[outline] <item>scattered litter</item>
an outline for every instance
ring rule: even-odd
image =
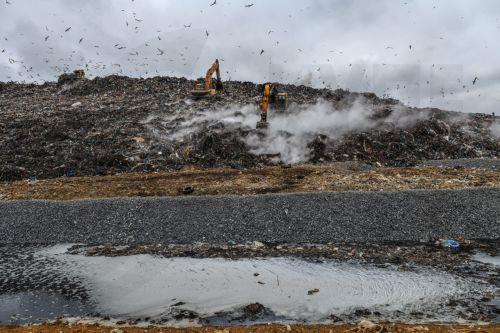
[[[108,333],[124,333],[123,330],[122,330],[118,328],[114,328]]]
[[[266,246],[261,242],[257,241],[253,241],[252,243],[252,247],[259,249],[259,248],[263,248]]]
[[[348,330],[352,332],[367,333],[382,333],[387,331],[384,326],[376,324],[370,321],[366,320],[361,320],[358,324],[356,328],[350,330]]]
[[[456,249],[459,248],[459,243],[457,241],[449,239],[445,240],[443,240],[441,241],[441,245],[446,248]]]
[[[312,295],[318,293],[320,290],[317,288],[313,288],[315,289],[312,289],[307,292],[309,294],[307,295]]]

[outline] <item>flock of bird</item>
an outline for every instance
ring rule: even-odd
[[[109,66],[103,61],[98,61],[90,59],[86,61],[82,55],[79,60],[82,63],[74,64],[74,57],[77,52],[73,50],[67,59],[63,58],[57,59],[58,64],[52,66],[49,68],[57,73],[54,77],[57,77],[59,73],[70,71],[75,65],[84,67],[88,70],[98,70],[105,71]],[[44,81],[39,73],[35,73],[33,66],[28,67],[22,59],[15,59],[9,56],[8,61],[10,65],[19,65],[17,74],[21,82],[31,81],[35,82]],[[147,70],[142,70],[137,67],[148,67],[148,61],[158,61],[145,56],[142,63],[138,63],[131,58],[126,60],[136,66],[135,71],[147,75],[149,74]],[[166,51],[159,47],[156,47],[156,56],[162,56],[166,55]],[[117,43],[112,47],[120,51],[127,49],[127,46]],[[143,22],[143,19],[138,18],[134,11],[133,18],[136,24]],[[101,45],[93,45],[97,56],[101,55],[100,51]],[[43,42],[50,42],[52,36],[48,34],[43,37]],[[136,57],[140,56],[139,51],[135,51],[128,53],[129,56]],[[49,45],[47,55],[54,55],[54,48]],[[68,33],[72,29],[71,25],[64,29],[64,33]],[[254,7],[254,3],[242,5],[246,8]],[[139,33],[140,27],[136,25],[134,27],[135,33]],[[43,61],[48,64],[52,61],[46,56]],[[192,23],[182,25],[185,28],[192,28]],[[78,44],[80,44],[86,39],[83,37],[78,38]],[[185,61],[186,59],[184,54],[180,52],[181,60]],[[210,5],[210,7],[217,5],[217,0],[214,0]],[[121,68],[121,64],[116,63],[111,66]],[[119,69],[115,71],[118,74],[123,74],[123,70]],[[6,5],[11,5],[12,1],[5,0]],[[206,37],[210,36],[209,30],[205,30]],[[130,24],[128,20],[125,20],[125,24],[128,28]],[[149,42],[145,42],[144,47],[150,47]],[[6,79],[11,80],[16,79],[9,75]],[[50,30],[45,25],[46,32],[55,32]],[[157,38],[160,42],[163,39],[158,34]],[[0,53],[6,53],[7,51],[4,47]],[[159,29],[156,33],[162,33]],[[3,40],[8,41],[7,36]],[[170,59],[170,63],[176,60]],[[60,35],[61,40],[64,35]],[[35,41],[30,44],[35,45]],[[130,0],[133,2],[136,0]],[[123,8],[121,11],[124,12]],[[23,36],[22,32],[20,35]]]
[[[106,71],[110,66],[104,61],[88,60],[83,56],[73,50],[68,58],[61,58],[57,59],[57,63],[50,68],[57,73],[73,70],[75,59],[78,63],[76,65],[81,66],[88,70],[99,71],[97,70]],[[138,61],[140,54],[138,50],[133,49],[126,54],[130,57],[127,60],[135,69],[137,73],[150,74],[147,69],[150,62],[158,62],[158,60],[145,56]],[[22,59],[18,60],[8,57],[9,65],[19,65],[24,69],[24,73],[19,69],[17,75],[25,81],[27,80],[37,82],[37,78],[43,81],[39,73],[35,73],[33,66],[26,65]],[[133,15],[134,29],[135,33],[139,33],[139,26],[143,21],[134,11]],[[167,55],[166,51],[159,47],[153,46],[155,56],[160,57]],[[111,66],[117,74],[123,74],[122,64],[114,62]],[[179,53],[179,60],[186,62],[187,58],[184,52],[188,49],[185,45],[184,51]],[[127,46],[117,43],[112,48],[121,51],[127,49]],[[101,45],[93,45],[97,56],[101,55]],[[50,33],[43,37],[44,42],[49,42],[51,37]],[[48,55],[54,55],[54,48],[49,46],[48,50]],[[64,29],[64,34],[71,32],[72,26],[69,26]],[[192,22],[183,25],[184,29],[188,29],[192,27]],[[77,41],[79,45],[86,40],[82,35]],[[48,66],[51,61],[50,57],[45,57],[44,61]],[[385,51],[394,50],[394,46],[386,46]],[[242,5],[246,8],[254,7],[253,3]],[[268,37],[276,31],[268,29],[267,33]],[[262,48],[258,53],[262,57],[266,51]],[[151,47],[152,42],[145,42],[144,47]],[[208,5],[212,7],[218,4],[216,0]],[[206,37],[210,37],[210,32],[204,28]],[[478,77],[474,77],[472,81],[472,85],[476,84]],[[158,35],[155,39],[162,42],[162,37]],[[407,48],[411,51],[414,49],[411,43]],[[299,76],[296,79],[297,83],[304,79]],[[6,5],[12,5],[11,0],[6,0]],[[170,56],[169,62],[177,61]],[[127,19],[125,23],[128,28],[130,23]],[[302,48],[297,48],[297,52],[303,52]],[[7,49],[2,49],[0,53],[5,53]],[[337,51],[340,56],[344,53],[341,51]],[[50,29],[46,26],[46,32],[50,32]],[[320,66],[315,71],[320,72],[321,68]],[[366,68],[362,74],[366,76]],[[330,63],[330,57],[325,60]],[[59,38],[64,38],[62,33]],[[393,54],[398,57],[398,52]],[[279,45],[279,41],[276,41],[276,45]],[[80,56],[79,60],[74,58]],[[14,78],[8,76],[9,80]],[[4,40],[9,41],[5,36]],[[349,68],[353,65],[349,63]],[[281,76],[285,73],[281,71]],[[273,77],[277,73],[272,73]],[[161,30],[156,31],[160,34]],[[383,67],[387,64],[382,63]],[[398,83],[397,90],[400,88]],[[128,68],[127,72],[131,71]],[[158,70],[155,71],[158,75]],[[336,51],[331,50],[332,53]]]

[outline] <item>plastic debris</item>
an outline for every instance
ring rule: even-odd
[[[459,248],[459,243],[457,241],[449,239],[445,240],[442,240],[441,245],[446,248],[456,249]]]

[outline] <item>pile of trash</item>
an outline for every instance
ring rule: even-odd
[[[394,99],[382,99],[370,93],[356,93],[343,90],[316,89],[306,86],[280,85],[280,91],[288,92],[291,108],[284,114],[269,114],[270,126],[267,132],[254,128],[259,118],[260,85],[249,82],[224,82],[225,93],[208,99],[194,100],[189,96],[194,82],[184,78],[158,77],[146,79],[112,76],[90,80],[75,74],[67,74],[57,82],[48,82],[41,85],[0,82],[0,181],[78,176],[105,175],[126,172],[149,172],[163,170],[179,170],[185,166],[250,168],[273,164],[314,163],[355,160],[390,166],[409,166],[426,159],[500,157],[500,137],[493,129],[500,121],[497,117],[479,114],[467,114],[431,109],[408,108]]]

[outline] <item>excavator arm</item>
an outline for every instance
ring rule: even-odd
[[[200,98],[208,96],[214,96],[219,92],[223,92],[223,87],[220,73],[219,62],[217,58],[212,65],[206,73],[205,79],[203,83],[195,84],[195,88],[190,92],[194,98]],[[212,77],[215,72],[216,74],[216,83],[213,88]]]
[[[221,80],[219,65],[218,59],[216,59],[214,63],[212,65],[208,70],[206,74],[205,81],[205,89],[209,90],[212,89],[212,76],[214,73],[215,72],[216,74],[217,82],[220,82]]]
[[[268,126],[267,119],[267,115],[269,108],[271,93],[271,84],[267,83],[264,86],[263,93],[260,104],[261,115],[261,119],[257,124],[257,128],[267,128]]]
[[[271,94],[271,85],[269,84],[265,84],[263,94],[260,105],[260,108],[263,113],[267,113],[269,106]]]

